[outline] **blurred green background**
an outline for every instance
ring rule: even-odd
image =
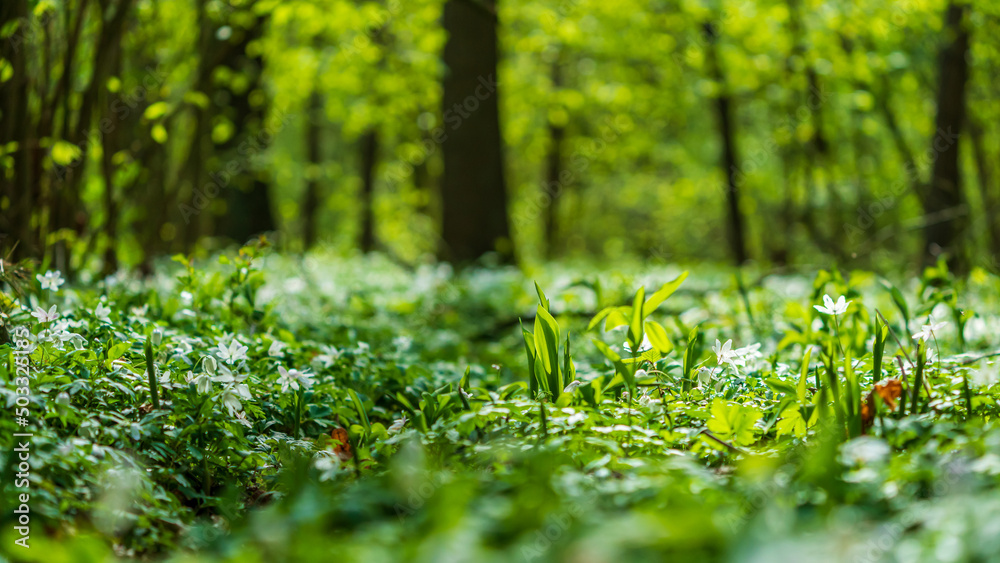
[[[180,252],[206,252],[271,231],[282,249],[295,252],[323,243],[342,253],[381,251],[408,265],[431,260],[528,262],[559,258],[630,258],[660,262],[711,261],[787,265],[841,264],[875,269],[914,268],[945,255],[958,271],[975,264],[994,267],[1000,234],[994,215],[1000,195],[1000,131],[995,128],[1000,5],[989,1],[929,0],[850,2],[799,0],[508,1],[468,0],[349,1],[345,0],[4,0],[0,13],[0,243],[7,257],[46,258],[65,273],[151,267],[153,257]]]

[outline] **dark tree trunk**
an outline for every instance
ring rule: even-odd
[[[371,129],[360,138],[360,151],[362,186],[361,201],[361,223],[360,248],[362,252],[367,253],[374,251],[376,247],[374,208],[374,192],[375,170],[377,162],[378,142],[378,134],[376,129]]]
[[[240,31],[242,38],[234,39],[235,47],[224,60],[224,65],[249,76],[251,86],[238,91],[225,87],[225,94],[230,98],[229,107],[219,109],[224,114],[228,112],[235,129],[234,136],[217,148],[226,166],[233,164],[232,170],[213,170],[212,180],[224,195],[227,202],[225,217],[220,221],[219,233],[241,244],[256,235],[275,230],[276,225],[271,207],[270,187],[268,182],[262,179],[263,173],[254,169],[254,157],[264,150],[278,131],[278,127],[271,127],[266,123],[268,103],[255,103],[250,99],[254,92],[262,92],[263,59],[261,54],[247,55],[247,49],[252,42],[262,37],[266,21],[265,16],[254,16],[257,18],[249,28]]]
[[[549,122],[548,126],[550,139],[546,161],[546,192],[548,196],[548,205],[546,209],[545,236],[545,248],[546,256],[550,259],[555,257],[558,250],[557,245],[558,231],[559,201],[566,187],[562,183],[560,179],[563,169],[563,142],[565,134],[564,126]],[[552,67],[552,88],[556,91],[562,87],[561,65],[559,60],[555,60]]]
[[[717,51],[717,43],[718,35],[714,25],[710,22],[703,24],[703,31],[708,43],[706,55],[710,77],[716,84],[717,91],[714,102],[722,149],[722,162],[726,175],[727,182],[726,193],[728,217],[728,234],[732,255],[737,265],[743,264],[748,258],[746,247],[743,219],[739,204],[739,189],[737,177],[739,170],[739,163],[736,151],[731,97]]]
[[[0,173],[1,193],[7,196],[13,204],[11,210],[0,215],[2,256],[6,257],[10,249],[16,249],[12,256],[14,260],[37,253],[36,235],[30,222],[37,193],[35,184],[30,175],[31,156],[35,151],[29,123],[28,98],[30,77],[28,72],[26,55],[29,48],[26,42],[18,44],[14,39],[23,38],[26,33],[29,10],[26,0],[4,0],[0,5],[0,25],[21,20],[12,38],[0,41],[0,55],[12,64],[12,74],[10,79],[0,84],[0,102],[4,118],[0,122],[0,145],[6,146],[10,142],[17,142],[17,148],[11,156],[13,161],[13,176],[9,179]]]
[[[306,128],[306,141],[307,160],[311,170],[318,171],[321,163],[321,136],[322,132],[321,121],[323,117],[322,97],[316,86],[310,96],[309,113]],[[303,224],[303,241],[304,249],[308,250],[315,245],[317,238],[317,219],[321,198],[321,192],[320,179],[315,175],[308,178],[302,206]]]
[[[965,99],[968,64],[969,35],[963,20],[966,12],[965,4],[951,2],[946,10],[944,31],[945,35],[945,45],[939,58],[939,84],[937,99],[936,131],[930,148],[936,154],[930,183],[924,194],[923,204],[926,217],[924,254],[925,264],[933,263],[939,255],[946,254],[949,258],[949,266],[958,271],[964,271],[966,264],[961,242],[965,218],[959,159],[959,136],[962,129],[965,111]]]
[[[987,155],[984,138],[985,132],[979,121],[970,119],[968,125],[975,162],[989,244],[991,255],[1000,255],[1000,221],[996,220],[997,213],[1000,209],[995,186],[992,162]]]
[[[510,261],[514,255],[510,238],[507,197],[504,175],[502,139],[500,130],[496,78],[498,56],[496,3],[492,1],[448,0],[444,8],[444,27],[448,34],[443,59],[448,70],[443,83],[443,111],[446,137],[442,144],[444,167],[442,182],[442,256],[449,261],[460,263],[472,261],[490,252],[497,252],[501,260]]]

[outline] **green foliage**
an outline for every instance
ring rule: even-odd
[[[737,288],[731,272],[706,272],[686,281],[668,269],[610,273],[566,268],[538,272],[536,287],[514,270],[405,269],[374,257],[349,261],[325,260],[313,268],[255,245],[216,261],[177,259],[174,273],[142,282],[115,279],[45,289],[32,280],[20,296],[6,293],[8,327],[28,327],[34,373],[30,391],[32,551],[57,559],[67,546],[96,556],[228,559],[263,553],[278,560],[314,560],[320,552],[367,553],[376,558],[401,559],[433,551],[459,527],[465,530],[455,553],[464,558],[562,560],[595,541],[614,559],[757,557],[754,537],[800,554],[846,528],[848,549],[865,549],[869,530],[917,517],[924,525],[900,529],[899,541],[925,545],[933,560],[941,513],[972,535],[988,527],[962,510],[974,496],[990,519],[1000,466],[993,454],[1000,387],[991,355],[1000,343],[987,327],[999,315],[1000,280],[978,272],[947,297],[942,285],[900,284],[898,291],[927,324],[909,326],[880,279],[862,272],[822,272],[813,281],[779,276]],[[4,398],[12,402],[15,343],[0,348]],[[741,340],[757,331],[766,337],[758,343],[706,351],[703,340]],[[819,311],[829,290],[852,301],[831,314]],[[965,540],[947,545],[993,559],[991,548]],[[973,311],[958,339],[951,303]],[[0,435],[10,437],[18,428],[10,416],[0,419]],[[642,288],[648,281],[674,278],[649,296]],[[535,313],[533,330],[518,329],[517,319]],[[760,527],[777,514],[785,523],[780,531]],[[593,288],[600,286],[604,303],[630,303],[599,309]],[[649,534],[626,535],[640,517]],[[17,488],[5,479],[1,498],[11,498]],[[655,535],[651,529],[683,531],[683,537]],[[538,538],[549,528],[563,531],[543,543]],[[13,461],[5,442],[0,467]]]

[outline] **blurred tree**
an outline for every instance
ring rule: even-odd
[[[508,207],[498,106],[497,75],[498,52],[496,3],[490,0],[448,0],[444,7],[443,23],[448,36],[443,58],[447,69],[443,84],[443,111],[445,127],[442,143],[444,170],[442,181],[442,257],[458,263],[474,260],[489,252],[497,252],[504,262],[513,258],[509,230]]]
[[[939,56],[939,65],[936,120],[930,150],[935,156],[930,183],[922,198],[925,214],[925,263],[932,264],[940,253],[947,254],[952,270],[965,271],[967,263],[961,237],[967,212],[964,202],[959,161],[959,146],[965,113],[966,82],[968,73],[969,33],[965,20],[966,5],[953,0],[948,3],[943,31],[945,44]]]
[[[738,176],[740,172],[740,162],[737,156],[732,107],[733,103],[726,76],[719,60],[718,51],[718,33],[714,22],[705,22],[702,26],[707,45],[706,58],[709,75],[714,83],[715,93],[713,97],[714,106],[721,145],[721,162],[726,179],[726,199],[728,215],[728,233],[732,257],[738,265],[743,264],[748,258],[745,236],[743,216],[740,207],[740,194]]]
[[[567,187],[563,179],[564,172],[563,157],[563,142],[565,135],[565,125],[551,114],[548,119],[549,145],[546,160],[546,181],[545,188],[548,204],[545,219],[545,248],[547,259],[554,259],[558,253],[557,240],[559,233],[559,226],[558,222],[560,202]],[[551,79],[553,91],[558,92],[563,86],[561,57],[557,54],[551,65]]]

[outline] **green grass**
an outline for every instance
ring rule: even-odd
[[[0,347],[3,396],[9,414],[0,419],[3,519],[1,550],[17,560],[84,561],[126,558],[217,561],[416,560],[422,561],[993,560],[1000,556],[999,431],[996,427],[998,369],[990,354],[1000,347],[1000,280],[979,270],[967,280],[955,280],[940,266],[897,286],[866,272],[783,276],[705,268],[631,267],[595,272],[586,266],[562,265],[528,272],[425,265],[410,271],[378,258],[290,257],[251,247],[204,265],[182,259],[149,281],[120,277],[43,289],[34,277],[4,298],[8,330],[30,329],[33,346],[29,404],[32,438],[30,550],[14,546],[14,437],[13,345]],[[29,313],[55,305],[59,318],[45,323]],[[873,385],[891,386],[900,381],[901,396],[872,394]],[[851,303],[823,313],[825,294]]]

